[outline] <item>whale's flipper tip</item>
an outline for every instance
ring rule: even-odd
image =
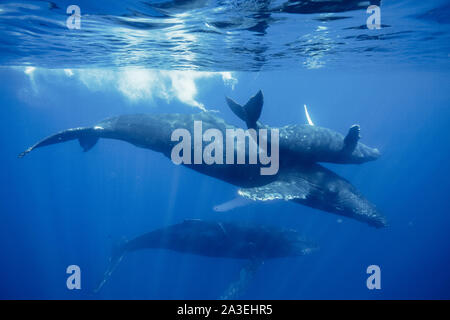
[[[20,153],[18,156],[19,159],[24,157],[30,152],[34,149],[32,148],[28,148],[28,149]]]
[[[234,209],[240,207],[245,206],[251,203],[253,203],[253,201],[248,199],[241,196],[239,196],[235,198],[224,203],[217,205],[213,207],[213,210],[217,212],[226,212]]]
[[[246,122],[248,128],[253,128],[254,130],[257,126],[257,122],[261,114],[264,100],[263,98],[263,94],[260,89],[254,96],[250,98],[248,102],[243,106],[237,103],[230,98],[226,97],[227,104],[236,116],[237,116],[242,120]]]

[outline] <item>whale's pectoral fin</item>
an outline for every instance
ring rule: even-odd
[[[344,143],[343,152],[348,153],[352,153],[356,147],[358,142],[360,138],[360,126],[358,125],[354,125],[349,129],[348,133],[344,139]]]
[[[254,277],[258,269],[263,263],[260,259],[251,259],[247,264],[243,266],[240,272],[238,280],[230,284],[226,291],[222,295],[219,300],[234,300],[240,298],[245,292],[249,284]]]
[[[34,145],[18,155],[19,159],[23,157],[34,149],[50,145],[64,142],[77,139],[79,140],[80,144],[83,148],[85,152],[86,151],[90,150],[95,144],[98,140],[100,135],[100,131],[104,128],[96,127],[93,128],[89,127],[81,127],[77,128],[73,128],[62,131],[46,138],[40,141]]]
[[[294,172],[286,172],[288,173],[281,174],[277,180],[263,186],[251,188],[241,188],[238,192],[241,196],[256,201],[290,200],[299,199],[307,199],[312,189],[315,188],[311,183],[304,179]]]
[[[107,268],[101,281],[93,291],[94,294],[98,293],[103,287],[110,278],[112,274],[123,259],[126,253],[126,245],[127,241],[123,238],[121,241],[112,248],[112,254],[110,258],[108,267]]]
[[[226,98],[227,103],[230,108],[236,116],[237,116],[242,120],[246,122],[248,128],[256,129],[258,120],[260,116],[262,111],[263,101],[263,95],[261,89],[255,96],[251,97],[247,103],[243,107],[231,99],[227,97]]]

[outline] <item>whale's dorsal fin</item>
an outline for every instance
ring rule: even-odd
[[[246,122],[248,128],[256,129],[258,120],[261,114],[263,103],[263,95],[260,89],[257,94],[250,98],[248,102],[243,106],[240,105],[234,101],[230,98],[226,97],[227,104],[236,116],[237,116],[242,120]]]
[[[304,104],[304,109],[306,117],[307,120],[309,125],[314,126],[314,124],[311,119],[309,114],[308,111],[306,104]]]
[[[351,126],[345,138],[344,139],[344,143],[343,152],[348,153],[352,153],[356,147],[358,142],[360,138],[360,126],[355,124],[356,125]]]

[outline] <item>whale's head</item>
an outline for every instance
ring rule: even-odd
[[[371,226],[378,228],[382,228],[388,225],[385,217],[378,210],[375,205],[368,200],[359,193],[356,189],[352,187],[353,188],[346,188],[339,191],[337,196],[336,207],[337,212],[345,216],[347,216],[360,221],[365,222]]]
[[[358,142],[357,146],[351,155],[352,160],[356,163],[362,163],[376,160],[381,156],[381,152],[376,148],[372,148],[364,144]]]
[[[309,177],[310,180],[309,191],[307,195],[304,199],[297,199],[296,201],[318,209],[330,212],[366,223],[371,226],[378,228],[386,227],[387,223],[385,218],[379,211],[376,206],[363,196],[351,183],[332,172],[323,168],[319,168],[313,177]]]

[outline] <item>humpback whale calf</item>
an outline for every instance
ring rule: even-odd
[[[183,165],[196,171],[239,187],[239,195],[254,201],[284,200],[291,201],[358,220],[376,227],[383,227],[387,224],[384,217],[350,182],[315,162],[360,163],[376,159],[379,155],[378,151],[359,142],[359,127],[353,126],[345,137],[329,129],[308,125],[292,125],[279,128],[279,170],[274,175],[260,175],[260,169],[265,166],[261,163],[227,164],[224,153],[222,163],[198,164],[192,161]],[[138,114],[124,115],[108,118],[90,127],[80,127],[65,130],[48,137],[37,143],[19,155],[21,157],[38,148],[77,139],[84,151],[90,150],[100,138],[121,140],[142,148],[149,149],[160,152],[170,159],[173,148],[179,143],[172,139],[173,132],[181,128],[193,133],[195,129],[194,123],[201,121],[204,130],[213,129],[220,131],[224,136],[228,129],[235,130],[240,129],[226,123],[223,119],[210,112],[203,112],[192,114]],[[239,105],[230,99],[226,99],[233,112],[246,122],[249,128],[266,128],[270,131],[276,129],[262,125],[258,120],[262,110],[263,96],[261,90],[244,106]],[[234,155],[238,154],[243,147],[249,157],[253,149],[249,147],[253,138],[247,135],[244,143],[234,143]],[[190,144],[192,158],[195,152],[195,136]],[[266,146],[270,146],[272,142],[269,137]],[[224,151],[226,142],[222,141]]]
[[[97,292],[102,288],[125,255],[129,253],[145,249],[165,249],[185,253],[209,257],[239,259],[248,260],[250,263],[244,267],[240,280],[232,285],[222,297],[230,297],[238,291],[242,291],[243,284],[248,281],[260,263],[268,259],[303,256],[312,252],[318,248],[314,243],[304,240],[295,230],[279,229],[273,227],[259,226],[247,226],[229,222],[223,222],[199,220],[186,220],[181,223],[152,231],[125,242],[114,250],[103,279],[95,291]]]
[[[379,149],[371,148],[359,142],[360,136],[360,128],[357,124],[352,126],[345,137],[339,133],[329,129],[313,125],[305,105],[305,111],[309,124],[299,124],[289,125],[279,128],[279,136],[280,160],[285,159],[304,162],[325,162],[345,164],[359,164],[377,159],[380,155]],[[256,95],[251,98],[243,107],[231,99],[227,97],[226,100],[233,113],[246,123],[247,128],[258,129],[264,128],[270,130],[270,127],[262,124],[258,121],[262,111],[263,101],[263,95],[261,90]]]

